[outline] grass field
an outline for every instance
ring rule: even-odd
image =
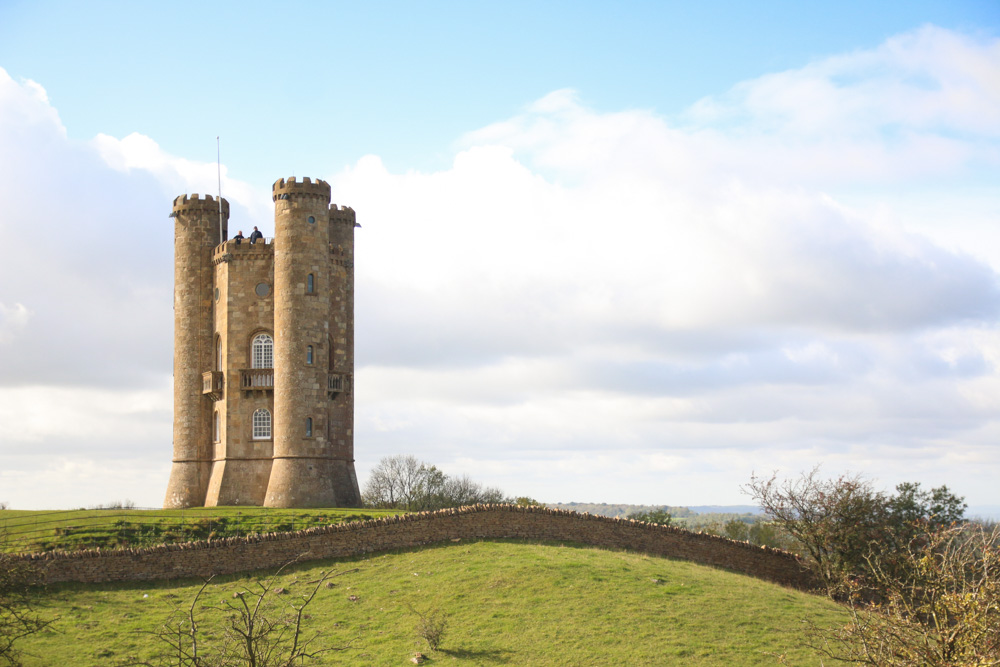
[[[112,548],[126,546],[137,547],[210,538],[214,539],[256,533],[299,530],[310,527],[398,514],[397,510],[343,509],[277,509],[257,507],[215,507],[178,510],[150,510],[122,508],[44,511],[0,510],[0,549],[9,552],[47,551],[54,549]]]
[[[793,665],[819,665],[819,658],[801,644],[802,619],[829,625],[847,620],[845,610],[823,597],[806,594],[744,576],[682,561],[577,546],[502,541],[459,543],[285,568],[278,583],[289,593],[275,598],[281,607],[310,591],[324,570],[347,572],[333,579],[333,588],[322,588],[308,611],[307,630],[329,645],[351,645],[348,650],[330,654],[320,665],[403,665],[419,649],[431,658],[430,664],[467,665],[773,665],[781,654]],[[95,585],[67,584],[50,588],[40,598],[43,613],[57,619],[51,630],[26,641],[27,665],[113,666],[129,656],[152,657],[160,646],[147,632],[161,625],[173,610],[188,607],[201,581]],[[208,607],[234,598],[232,593],[253,579],[234,576],[213,580],[200,602],[201,625],[218,635],[220,619]],[[449,622],[440,650],[430,651],[415,632],[417,614],[441,609]]]

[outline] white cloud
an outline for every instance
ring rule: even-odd
[[[30,311],[22,303],[16,303],[9,307],[0,302],[0,344],[11,340],[22,332],[26,328],[31,315]]]
[[[108,166],[122,173],[128,173],[135,169],[153,175],[165,192],[172,197],[179,193],[215,194],[219,192],[220,177],[223,197],[233,204],[245,207],[247,211],[231,211],[231,217],[248,217],[250,223],[269,224],[274,213],[269,190],[229,178],[226,167],[214,164],[197,162],[168,154],[151,138],[137,133],[133,133],[120,140],[104,134],[99,134],[90,143]]]
[[[564,484],[546,480],[534,494],[552,500],[578,499],[579,488],[599,488],[605,501],[632,492],[653,503],[658,483],[648,464],[658,456],[688,459],[695,468],[718,451],[709,475],[682,470],[676,490],[710,503],[728,479],[731,495],[753,467],[803,469],[820,462],[898,479],[893,469],[988,497],[991,481],[962,461],[981,461],[991,445],[980,435],[995,430],[990,393],[999,369],[993,352],[1000,295],[996,270],[980,258],[997,236],[950,237],[946,229],[971,215],[988,220],[994,208],[987,196],[970,202],[967,190],[944,185],[923,193],[928,178],[947,183],[998,168],[995,125],[998,45],[928,27],[879,47],[748,82],[719,99],[702,101],[677,124],[647,111],[596,112],[581,105],[572,91],[555,91],[516,116],[465,136],[451,169],[432,174],[389,174],[374,156],[335,176],[334,186],[359,212],[359,434],[379,455],[414,450],[459,472],[495,471],[493,482],[543,475],[544,463],[521,458],[534,450],[573,470]],[[858,188],[877,191],[876,205],[852,206]],[[911,216],[924,204],[939,213],[933,222]]]

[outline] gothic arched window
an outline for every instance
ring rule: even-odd
[[[273,368],[273,340],[271,336],[267,334],[260,334],[254,337],[251,347],[251,368]]]
[[[266,409],[258,409],[253,413],[252,420],[252,437],[256,440],[266,440],[271,439],[271,417],[270,412]]]

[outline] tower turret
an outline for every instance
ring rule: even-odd
[[[173,463],[164,506],[170,509],[204,505],[212,457],[211,415],[212,403],[202,392],[202,373],[212,367],[213,313],[212,299],[213,285],[212,251],[227,235],[229,204],[224,198],[220,201],[207,194],[203,199],[195,194],[174,199],[171,217],[175,218],[175,263],[174,308],[175,318]]]
[[[353,438],[354,416],[353,382],[354,370],[354,233],[357,226],[355,211],[349,207],[342,207],[332,204],[329,212],[331,267],[331,298],[329,318],[330,327],[329,386],[331,427],[329,433],[334,459],[334,484],[339,506],[356,507],[362,505],[354,465],[354,443]]]
[[[276,181],[272,191],[275,205],[274,312],[275,341],[274,356],[274,448],[272,469],[265,502],[265,506],[280,507],[336,506],[337,502],[332,476],[333,452],[327,435],[328,409],[328,389],[329,318],[331,298],[329,224],[330,187],[326,182],[292,178]]]

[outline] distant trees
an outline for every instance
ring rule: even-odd
[[[638,512],[634,512],[628,515],[627,518],[654,524],[667,525],[671,523],[673,517],[670,513],[662,509],[653,509],[648,511]]]
[[[423,511],[483,503],[495,503],[512,502],[499,488],[485,487],[465,475],[449,476],[434,466],[421,461],[410,455],[396,455],[382,458],[372,471],[363,491],[362,498],[365,506],[375,508],[393,508],[414,511]]]

